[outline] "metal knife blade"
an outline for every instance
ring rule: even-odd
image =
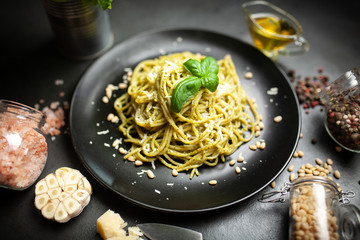
[[[143,224],[139,224],[137,225],[146,237],[147,237],[151,240],[203,240],[202,235],[202,234],[196,231],[184,228],[171,225],[156,223],[145,223]]]

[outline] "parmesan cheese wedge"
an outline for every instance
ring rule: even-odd
[[[78,216],[88,204],[90,200],[90,196],[92,192],[92,187],[88,180],[77,170],[67,167],[63,167],[56,170],[55,173],[51,173],[37,183],[35,187],[35,199],[34,203],[36,208],[40,210],[43,216],[47,219],[56,221],[60,223],[64,223],[68,221],[72,218]]]
[[[139,240],[140,236],[144,236],[138,227],[129,227],[128,230],[128,236],[124,228],[128,225],[127,224],[121,217],[118,213],[116,213],[109,209],[108,211],[107,211],[97,219],[97,231],[104,240]]]

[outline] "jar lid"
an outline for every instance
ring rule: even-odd
[[[360,239],[360,209],[354,205],[352,204],[343,204],[341,205],[340,205],[338,210],[339,218],[339,224],[338,222],[340,239],[347,240],[351,240]]]

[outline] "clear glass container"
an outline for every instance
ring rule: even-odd
[[[355,195],[353,192],[345,192],[339,189],[335,182],[326,177],[310,176],[296,178],[292,183],[286,183],[284,187],[279,191],[271,192],[263,195],[259,202],[285,202],[285,198],[281,197],[271,198],[279,194],[282,196],[290,192],[289,221],[289,239],[294,240],[311,239],[338,240],[351,240],[360,239],[360,210],[355,206],[351,204],[349,198]]]
[[[353,152],[360,153],[360,72],[358,68],[354,68],[354,69],[345,73],[333,82],[325,89],[324,89],[320,95],[323,100],[326,101],[326,108],[324,118],[325,127],[327,131],[337,144],[346,149]]]
[[[0,100],[0,186],[6,188],[17,190],[22,190],[27,188],[33,184],[41,174],[46,162],[48,153],[47,142],[45,135],[41,129],[45,123],[46,117],[42,112],[28,106],[15,102],[7,100]]]

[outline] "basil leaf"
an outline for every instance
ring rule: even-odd
[[[215,92],[219,84],[219,79],[217,75],[218,74],[212,73],[211,72],[202,77],[201,80],[202,86],[206,88],[212,92]]]
[[[172,95],[170,107],[173,112],[179,113],[187,101],[199,91],[201,87],[201,82],[200,78],[196,77],[188,77],[177,84],[176,88],[174,90]]]
[[[98,3],[103,10],[110,9],[112,8],[112,4],[111,6],[113,0],[82,0],[82,2],[86,5],[98,5]],[[61,1],[68,1],[66,0],[60,0]],[[56,1],[60,1],[58,0],[56,0]]]
[[[193,59],[189,59],[183,63],[184,66],[187,71],[188,71],[193,75],[197,77],[199,77],[203,76],[203,74],[201,64],[199,61]]]
[[[204,74],[203,76],[207,74],[207,73],[211,73],[218,74],[219,70],[219,67],[216,60],[212,57],[208,56],[201,61],[201,65],[202,71]]]

